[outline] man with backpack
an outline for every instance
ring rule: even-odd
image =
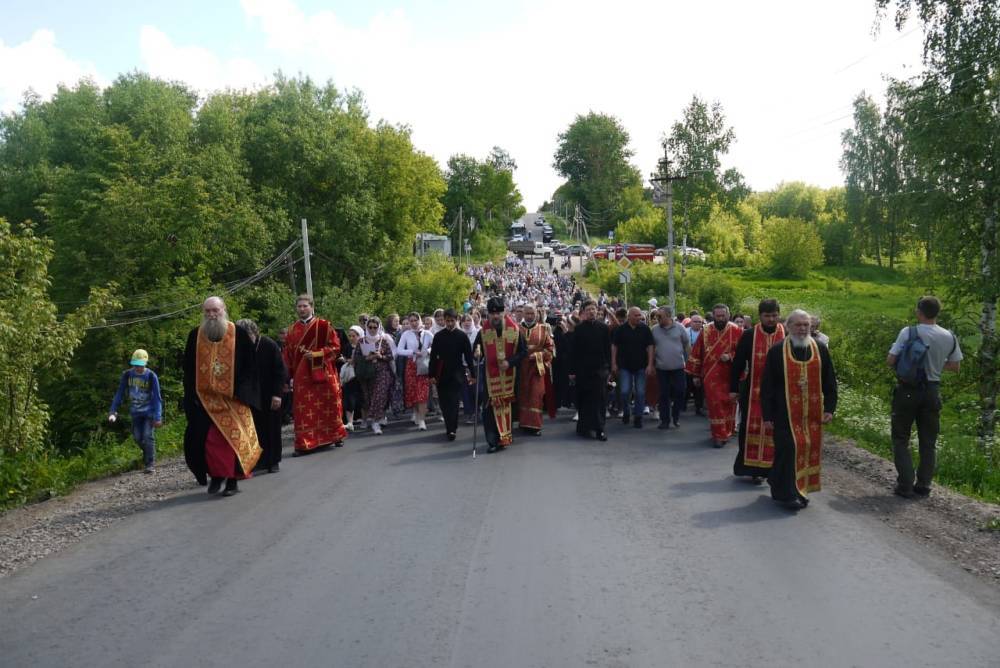
[[[924,497],[929,495],[936,462],[936,440],[939,433],[941,401],[939,389],[941,374],[945,370],[958,372],[963,355],[954,334],[936,323],[941,307],[940,301],[935,296],[925,296],[918,301],[916,309],[917,324],[902,329],[890,350],[887,361],[896,370],[897,384],[893,391],[891,425],[894,461],[898,476],[894,493],[905,498]],[[914,479],[914,469],[909,445],[911,430],[916,422],[920,462]]]

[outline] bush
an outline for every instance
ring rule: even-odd
[[[413,258],[409,270],[402,273],[393,289],[385,295],[384,306],[399,313],[415,310],[427,314],[437,308],[459,307],[473,288],[473,282],[469,277],[459,273],[449,257],[432,253],[420,258]]]
[[[794,218],[774,218],[765,222],[763,251],[764,262],[773,276],[783,278],[805,278],[811,270],[821,266],[823,261],[823,246],[819,235],[814,226]]]
[[[627,242],[634,243],[649,243],[658,248],[666,246],[668,242],[668,231],[664,215],[661,210],[650,207],[642,211],[637,215],[619,224],[615,230],[615,241],[623,243]]]

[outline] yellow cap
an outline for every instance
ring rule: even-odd
[[[146,366],[149,358],[147,351],[143,349],[138,349],[133,352],[130,364],[136,366]]]

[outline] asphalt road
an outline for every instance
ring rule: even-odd
[[[808,510],[795,514],[772,505],[764,489],[731,478],[732,449],[710,449],[704,420],[688,418],[679,431],[635,430],[611,422],[609,443],[577,439],[565,415],[540,438],[521,437],[510,451],[470,458],[471,427],[462,427],[457,443],[445,442],[439,421],[426,433],[395,428],[382,437],[353,436],[344,449],[285,461],[281,473],[242,482],[243,493],[231,499],[212,498],[196,487],[0,582],[0,666],[369,666],[373,667],[464,666],[510,668],[541,666],[1000,666],[1000,600],[993,589],[862,513],[831,490],[816,494]]]

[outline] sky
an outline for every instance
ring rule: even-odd
[[[593,111],[616,116],[630,135],[633,162],[647,178],[662,155],[661,141],[695,95],[720,103],[737,139],[722,165],[740,170],[753,190],[767,190],[784,181],[803,181],[824,187],[840,185],[840,133],[851,125],[851,101],[863,90],[881,101],[886,76],[909,77],[919,72],[922,32],[915,23],[899,31],[887,20],[876,31],[875,0],[647,1],[532,0],[467,1],[173,0],[169,2],[30,0],[0,0],[0,112],[16,112],[28,87],[47,99],[60,83],[71,85],[86,76],[105,86],[122,73],[137,70],[186,83],[204,95],[220,89],[265,87],[277,71],[363,91],[372,119],[410,126],[415,146],[442,164],[459,152],[484,159],[494,145],[507,149],[519,165],[515,177],[529,211],[542,204],[563,181],[551,165],[559,136],[578,115]]]

